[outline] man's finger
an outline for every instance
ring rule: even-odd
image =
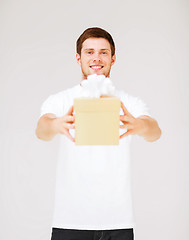
[[[133,133],[133,131],[131,130],[127,130],[127,132],[123,133],[125,134],[120,135],[120,139],[129,135],[132,135]]]
[[[74,110],[74,106],[72,105],[69,110],[68,109],[67,115],[72,115]]]
[[[124,115],[120,115],[120,121],[129,122],[130,118],[128,116]]]
[[[65,128],[70,129],[74,129],[74,125],[69,123],[66,123],[65,126]]]
[[[130,114],[124,105],[122,101],[121,103],[121,108],[122,108],[124,113],[128,115]]]
[[[75,116],[71,115],[65,115],[64,117],[64,121],[67,122],[74,122],[75,120]]]
[[[67,129],[65,132],[65,134],[71,141],[75,142],[75,140],[71,135]]]
[[[127,127],[124,123],[124,125],[120,125],[120,128],[123,129],[127,129]]]
[[[120,128],[124,129],[128,129],[126,130],[128,131],[132,130],[132,125],[129,123],[125,123],[127,124],[120,124]]]

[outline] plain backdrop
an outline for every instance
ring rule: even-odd
[[[147,103],[151,114],[158,122],[162,131],[161,139],[153,143],[146,142],[138,136],[134,136],[131,147],[132,173],[134,208],[136,223],[135,240],[189,240],[188,224],[189,218],[189,148],[188,144],[189,138],[188,84],[189,28],[189,1],[185,0],[123,0],[109,1],[97,0],[92,2],[76,0],[65,1],[61,0],[34,0],[30,1],[20,0],[0,0],[0,144],[0,240],[50,240],[54,198],[55,176],[58,136],[49,142],[40,141],[35,135],[35,129],[39,117],[41,104],[50,95],[79,83],[81,79],[81,73],[75,59],[75,43],[80,34],[88,27],[96,26],[101,27],[110,32],[114,39],[116,44],[117,61],[112,68],[111,78],[116,88],[124,90],[130,94],[140,98]]]

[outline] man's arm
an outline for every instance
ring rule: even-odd
[[[161,129],[160,129],[156,120],[148,116],[144,115],[141,116],[137,118],[134,118],[127,110],[123,104],[122,102],[121,105],[124,113],[125,114],[120,116],[120,120],[122,121],[123,125],[120,126],[120,128],[125,129],[127,129],[127,132],[121,135],[120,138],[130,135],[132,135],[136,134],[141,136],[144,137],[145,140],[151,142],[155,141],[159,139],[161,135]]]
[[[69,129],[71,129],[75,128],[74,124],[75,120],[75,118],[73,115],[73,105],[69,110],[67,114],[62,117],[58,118],[53,114],[51,113],[44,114],[39,120],[37,125],[36,132],[37,137],[42,140],[48,141],[52,139],[55,135],[59,133],[64,134],[72,141],[76,141],[75,140],[71,135],[69,132]]]

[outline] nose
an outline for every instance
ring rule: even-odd
[[[96,62],[100,61],[99,62],[102,60],[101,59],[101,55],[98,53],[94,53],[93,57],[93,61]]]

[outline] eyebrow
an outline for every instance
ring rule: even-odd
[[[95,50],[92,48],[88,48],[84,49],[84,51],[91,50]],[[103,50],[110,51],[110,49],[109,49],[100,49],[100,51],[105,51]]]

